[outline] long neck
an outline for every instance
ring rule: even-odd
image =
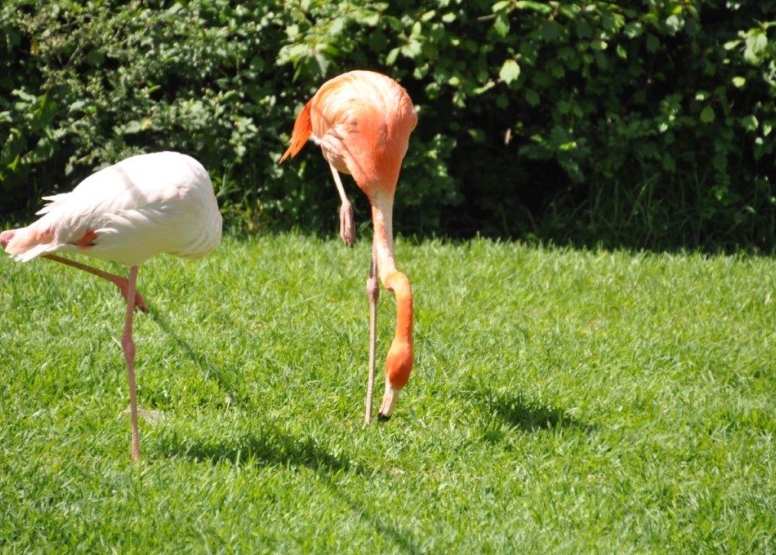
[[[397,270],[394,258],[391,219],[393,196],[387,195],[372,197],[374,234],[373,250],[377,260],[378,272],[383,286],[394,293],[396,301],[396,326],[393,341],[386,358],[386,378],[387,392],[380,413],[389,416],[396,398],[396,392],[406,384],[413,366],[413,344],[412,340],[413,324],[413,300],[410,282],[405,274]]]
[[[397,308],[397,313],[395,335],[395,340],[400,340],[412,346],[413,318],[413,299],[410,281],[403,272],[396,271],[388,275],[384,283],[386,289],[393,291],[395,296]]]

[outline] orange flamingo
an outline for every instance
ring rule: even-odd
[[[413,302],[410,281],[396,267],[393,250],[392,215],[394,197],[402,162],[407,150],[410,135],[417,122],[417,116],[410,97],[400,85],[389,77],[371,71],[351,71],[327,81],[303,108],[296,119],[290,145],[279,162],[298,153],[310,137],[321,146],[323,155],[328,162],[342,203],[340,211],[340,235],[347,246],[353,245],[355,237],[352,206],[345,193],[339,172],[352,175],[357,185],[367,196],[371,205],[374,233],[371,263],[366,286],[370,309],[370,338],[365,421],[371,422],[376,340],[376,306],[379,295],[377,275],[385,288],[395,294],[397,309],[395,334],[386,358],[385,373],[385,392],[378,414],[378,420],[388,420],[393,412],[400,392],[409,379],[413,363],[412,327],[413,323]]]
[[[188,156],[173,152],[162,152],[131,157],[92,175],[79,184],[72,192],[43,198],[50,202],[38,212],[43,217],[27,227],[0,233],[0,244],[15,260],[25,262],[40,256],[86,271],[108,280],[118,286],[127,303],[124,331],[121,342],[128,374],[132,433],[131,456],[135,461],[140,457],[134,365],[135,345],[132,334],[134,308],[147,312],[146,304],[136,289],[138,266],[152,256],[163,252],[190,259],[203,256],[218,246],[221,236],[222,220],[208,173],[199,162]],[[81,253],[92,257],[116,261],[130,266],[129,278],[119,276],[52,254],[59,251]]]

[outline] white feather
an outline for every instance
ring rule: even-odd
[[[222,220],[208,174],[199,162],[188,156],[173,152],[162,152],[131,157],[92,175],[79,184],[72,192],[43,197],[50,202],[37,213],[43,216],[28,228],[51,233],[51,241],[13,254],[16,260],[27,261],[47,252],[71,251],[135,266],[161,252],[189,258],[203,256],[217,247],[221,237]],[[90,246],[77,245],[88,231],[96,233],[96,238]],[[5,250],[14,252],[12,238]]]

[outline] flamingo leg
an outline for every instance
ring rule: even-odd
[[[132,332],[136,291],[136,281],[138,270],[137,265],[130,268],[128,283],[127,306],[124,331],[122,338],[121,343],[125,358],[128,376],[130,399],[130,413],[132,430],[131,449],[131,454],[132,460],[139,460],[140,456],[137,407],[136,384],[134,368],[135,358],[135,344],[133,339]]]
[[[119,289],[126,302],[129,303],[129,284],[128,279],[117,275],[102,271],[98,269],[57,255],[49,254],[45,254],[41,256],[87,272],[105,279],[115,284]],[[148,312],[147,306],[143,298],[138,291],[134,291],[134,307],[143,312]]]
[[[370,425],[372,417],[372,405],[374,386],[376,358],[376,340],[377,318],[377,303],[379,296],[379,287],[377,279],[377,261],[375,248],[373,247],[372,257],[366,287],[367,294],[369,301],[369,341],[368,380],[367,385],[365,423]]]
[[[342,202],[340,210],[340,235],[346,246],[352,246],[355,241],[355,231],[353,210],[352,205],[346,195],[340,175],[334,166],[330,163],[330,168],[335,181],[336,186]]]

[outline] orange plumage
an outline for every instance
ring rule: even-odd
[[[295,156],[301,150],[308,140],[312,132],[312,128],[310,118],[309,102],[300,112],[295,122],[292,137],[291,144],[278,162],[281,163],[289,156]]]
[[[367,196],[371,204],[374,230],[372,264],[367,285],[370,302],[370,378],[367,396],[367,423],[371,418],[371,387],[374,368],[374,342],[376,322],[376,303],[378,295],[377,274],[385,288],[394,292],[397,300],[397,318],[395,335],[386,360],[386,389],[378,416],[382,419],[390,418],[400,391],[408,381],[413,365],[412,329],[413,311],[411,286],[407,277],[396,269],[393,250],[392,216],[394,196],[403,159],[407,151],[410,135],[417,123],[417,116],[410,97],[398,83],[385,75],[368,71],[353,71],[331,79],[322,86],[300,112],[296,120],[290,145],[279,162],[298,153],[310,137],[319,145],[329,165],[342,201],[340,234],[346,244],[351,245],[355,235],[351,205],[345,194],[339,172],[352,175],[357,185]]]

